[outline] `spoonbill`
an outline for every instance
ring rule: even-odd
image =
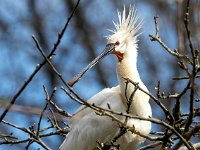
[[[89,104],[94,104],[97,106],[108,109],[108,103],[111,110],[118,112],[126,113],[128,107],[127,103],[130,97],[132,102],[130,106],[130,114],[148,118],[152,115],[151,108],[149,102],[149,96],[139,90],[135,90],[134,96],[131,95],[135,89],[135,85],[131,84],[126,85],[126,81],[125,78],[128,78],[135,82],[137,82],[142,89],[148,92],[148,90],[144,84],[141,80],[137,68],[137,43],[138,31],[141,27],[142,23],[138,22],[138,18],[135,11],[134,7],[130,6],[127,16],[125,6],[122,12],[117,11],[119,20],[118,24],[114,22],[115,30],[110,30],[112,33],[112,35],[107,36],[108,43],[103,53],[98,56],[91,64],[82,71],[82,75],[84,73],[105,56],[111,54],[111,53],[116,55],[118,59],[116,66],[116,71],[119,83],[119,85],[115,87],[110,88],[106,88],[101,91],[88,100]],[[97,140],[102,143],[110,142],[116,135],[119,131],[119,124],[108,117],[104,116],[100,116],[96,114],[93,110],[85,106],[81,106],[75,114],[70,118],[71,126],[71,130],[66,136],[66,138],[60,147],[60,150],[92,150],[96,149],[97,144]],[[142,137],[129,131],[123,135],[116,141],[120,146],[120,150],[133,150],[137,149],[138,145],[146,140]],[[144,135],[148,135],[151,129],[151,122],[134,119],[128,119],[127,126],[134,126],[135,130],[139,132]],[[78,77],[77,77],[68,83],[72,86],[81,75],[79,73]],[[125,117],[120,116],[116,115],[117,118],[124,123]]]

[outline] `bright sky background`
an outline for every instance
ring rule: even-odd
[[[26,25],[22,24],[29,24],[30,11],[26,5],[26,0],[17,0],[19,1],[10,0],[6,1],[0,1],[0,19],[3,18],[10,24],[12,23],[12,27],[7,32],[13,37],[8,37],[0,35],[0,83],[1,87],[0,94],[0,98],[5,97],[5,99],[11,99],[16,92],[33,71],[36,65],[40,62],[42,57],[37,62],[30,57],[34,56],[35,57],[40,55],[36,48],[31,36],[35,34],[33,30]],[[173,70],[170,70],[170,66],[165,63],[169,60],[175,60],[156,43],[152,43],[149,39],[149,34],[155,34],[153,16],[158,15],[158,11],[145,3],[136,0],[136,4],[131,1],[129,2],[137,7],[138,16],[145,21],[141,31],[143,35],[140,39],[139,45],[138,70],[140,71],[141,77],[151,92],[155,92],[154,88],[156,84],[154,79],[149,79],[146,72],[146,67],[142,55],[145,54],[145,49],[140,49],[140,48],[144,42],[148,45],[151,50],[152,55],[155,55],[155,59],[158,55],[160,59],[151,60],[163,67],[159,67],[160,73],[158,79],[162,81],[163,85],[167,84],[167,80],[171,78],[173,74]],[[106,0],[96,1],[98,0],[92,2],[84,11],[87,16],[94,25],[98,26],[98,36],[103,39],[100,41],[96,41],[96,54],[99,54],[105,46],[106,42],[104,36],[110,34],[106,29],[113,28],[112,20],[117,21],[117,8],[112,5],[110,1]],[[46,15],[45,22],[47,29],[51,29],[53,30],[43,31],[50,37],[48,43],[51,48],[57,37],[57,33],[62,29],[68,15],[66,12],[61,0],[45,0],[42,2],[38,3],[41,13]],[[73,35],[75,29],[73,19],[72,19],[59,48],[63,50],[65,46],[73,48],[74,52],[70,54],[66,61],[62,59],[60,62],[64,68],[66,68],[71,65],[76,67],[76,72],[66,75],[65,69],[62,73],[66,80],[68,80],[75,74],[88,64],[82,62],[79,57],[85,54],[83,47],[73,40],[77,38]],[[37,104],[44,106],[45,93],[43,91],[42,85],[50,86],[46,75],[42,72],[39,72],[17,101],[17,104],[21,104],[20,99],[26,98],[25,105],[31,106]],[[74,88],[79,92],[81,96],[87,99],[99,91],[103,88],[92,79],[88,84],[90,77],[94,75],[94,67]],[[161,33],[161,37],[164,36],[165,43],[171,48],[173,49],[177,47],[176,34],[174,27],[160,14],[159,24]],[[60,104],[66,104],[66,106],[62,106],[71,113],[74,113],[78,106],[75,102],[72,101],[58,88],[57,96],[60,100]],[[25,119],[28,118],[21,114],[16,113],[15,118],[14,119],[12,113],[8,113],[6,119],[21,126],[27,126]],[[101,62],[105,69],[104,71],[115,72],[115,65],[116,59],[112,56],[110,56]],[[110,85],[114,86],[118,84],[116,76],[108,76],[108,78]],[[56,56],[52,59],[59,60],[62,55],[58,49]],[[19,136],[24,137],[24,134],[15,131]],[[7,38],[11,38],[12,43],[7,43]],[[169,1],[173,10],[173,0]],[[119,9],[121,11],[123,7],[123,2]],[[0,149],[7,149],[3,146],[0,146]],[[84,1],[81,5],[87,5]],[[39,117],[35,117],[35,121],[37,121]],[[11,148],[15,149],[15,145]],[[153,114],[156,114],[155,109]],[[45,127],[45,120],[43,124]],[[18,18],[24,18],[21,20]],[[32,147],[30,148],[34,149],[36,148]]]

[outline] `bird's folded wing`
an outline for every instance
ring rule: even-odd
[[[121,97],[120,93],[120,89],[119,86],[118,86],[111,88],[107,88],[101,91],[89,99],[88,102],[91,104],[96,104],[94,105],[99,106],[104,108],[108,108],[108,104],[111,108],[115,106],[111,106],[114,105],[117,103],[117,104],[121,101],[120,97]],[[70,120],[72,124],[76,124],[80,119],[81,118],[86,115],[86,114],[92,112],[90,111],[93,111],[85,106],[81,106],[77,111],[70,119]],[[115,100],[116,101],[112,102],[113,100],[113,97],[117,97],[118,98],[114,98]]]

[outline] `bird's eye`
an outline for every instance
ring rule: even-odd
[[[116,43],[115,41],[115,45],[119,45],[120,43],[118,40]]]

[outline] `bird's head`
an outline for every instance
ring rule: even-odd
[[[136,16],[136,12],[134,8],[135,7],[130,6],[128,15],[126,17],[126,13],[125,6],[122,13],[118,11],[118,15],[119,21],[118,23],[113,22],[115,27],[115,29],[113,30],[108,30],[110,31],[114,34],[107,36],[108,43],[106,46],[106,47],[102,53],[96,58],[86,67],[77,75],[71,80],[68,83],[69,86],[72,86],[81,79],[82,76],[97,63],[106,56],[112,53],[116,55],[118,58],[118,59],[120,63],[123,59],[125,54],[130,50],[132,50],[134,47],[136,52],[137,42],[137,36],[138,36],[137,32],[140,28],[142,23],[140,21],[137,25],[138,17]]]
[[[107,36],[108,44],[114,44],[115,46],[115,48],[113,52],[118,58],[119,61],[123,60],[123,56],[127,51],[131,49],[132,51],[131,47],[133,47],[137,48],[137,38],[139,34],[137,34],[139,29],[141,28],[142,22],[137,23],[138,21],[138,17],[136,16],[136,12],[134,8],[135,7],[130,6],[129,9],[128,15],[126,15],[126,11],[125,6],[122,13],[118,11],[118,17],[119,21],[120,22],[116,23],[113,21],[115,28],[114,30],[108,30],[110,31],[114,34]]]

